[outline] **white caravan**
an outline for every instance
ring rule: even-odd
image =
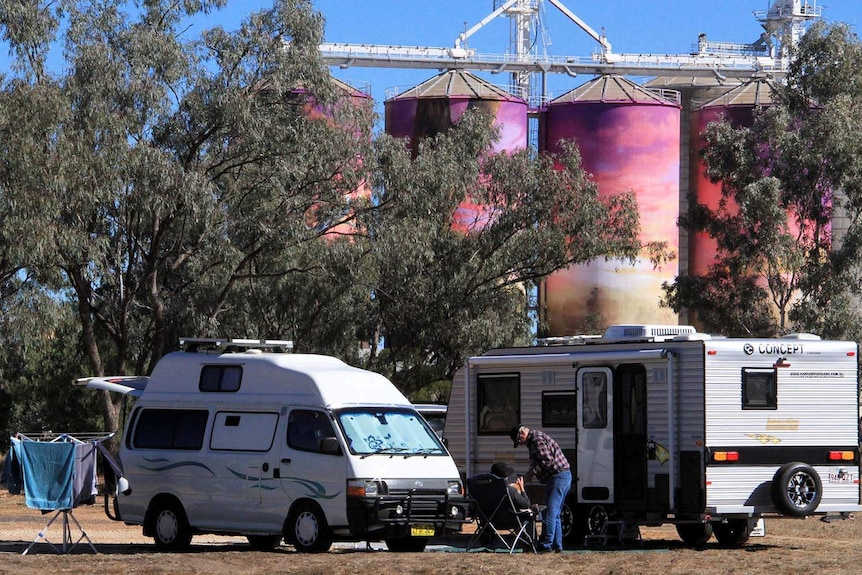
[[[504,460],[525,471],[528,465],[527,449],[514,449],[508,433],[518,423],[547,432],[559,442],[573,467],[573,482],[563,527],[570,541],[583,542],[584,538],[607,536],[609,529],[637,533],[636,526],[673,523],[685,543],[702,544],[714,533],[721,544],[743,545],[762,517],[856,512],[860,510],[857,371],[858,349],[855,342],[823,341],[807,333],[776,339],[745,339],[714,337],[697,333],[689,326],[612,326],[603,337],[557,338],[555,345],[493,350],[469,359],[453,380],[445,430],[449,451],[466,476],[486,471],[494,461]]]
[[[354,368],[333,357],[272,352],[273,342],[252,343],[246,340],[184,340],[187,350],[163,356],[150,377],[109,377],[80,379],[77,384],[127,393],[138,397],[128,419],[119,452],[123,476],[115,505],[117,518],[130,525],[142,525],[144,534],[153,537],[159,549],[186,547],[195,533],[243,534],[255,548],[274,548],[283,538],[302,552],[327,551],[333,541],[384,541],[392,551],[422,551],[429,537],[460,529],[469,510],[458,471],[443,443],[400,391],[382,375]],[[224,352],[204,351],[212,346]]]

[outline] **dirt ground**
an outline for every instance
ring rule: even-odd
[[[252,551],[243,537],[196,536],[189,551],[178,553],[158,553],[149,538],[142,537],[140,528],[108,520],[100,504],[76,508],[73,513],[81,528],[70,522],[72,541],[80,539],[82,529],[97,550],[96,554],[83,538],[68,554],[57,554],[39,535],[61,548],[63,539],[62,514],[46,531],[42,531],[53,516],[25,507],[23,496],[0,495],[0,575],[37,575],[71,573],[180,575],[185,574],[240,575],[263,573],[295,573],[329,575],[369,573],[376,575],[442,575],[522,573],[532,575],[558,573],[631,575],[700,573],[791,574],[858,573],[862,558],[862,518],[810,518],[802,520],[768,519],[766,537],[753,539],[742,549],[722,549],[713,539],[701,549],[684,548],[672,527],[642,528],[643,543],[624,547],[613,545],[541,555],[480,552],[464,552],[465,535],[435,541],[424,553],[392,554],[377,544],[369,551],[364,544],[336,544],[330,552],[317,555],[299,554],[287,544],[271,552]],[[21,555],[34,540],[39,540],[26,555]]]

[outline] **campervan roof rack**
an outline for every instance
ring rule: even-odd
[[[245,351],[253,349],[284,353],[293,349],[293,342],[289,340],[279,340],[231,338],[180,338],[179,343],[181,351],[194,352],[205,352],[209,351],[222,352],[232,352]]]

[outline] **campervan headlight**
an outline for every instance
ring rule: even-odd
[[[458,496],[463,495],[462,485],[460,481],[453,480],[448,482],[447,491],[449,496]]]
[[[348,496],[361,497],[374,497],[383,494],[383,489],[379,483],[373,480],[356,479],[352,479],[347,481],[347,492]]]

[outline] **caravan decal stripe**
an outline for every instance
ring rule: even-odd
[[[325,488],[322,484],[298,477],[284,477],[283,480],[288,480],[303,486],[308,490],[304,495],[317,499],[324,499],[328,500],[333,499],[339,495],[340,495],[341,491],[331,494],[327,494]]]
[[[812,465],[854,465],[859,464],[860,460],[859,446],[787,446],[769,444],[761,446],[711,446],[706,449],[706,462],[708,466],[780,465],[794,461],[802,462]],[[851,451],[855,454],[853,461],[842,461],[838,462],[829,460],[829,451]],[[713,461],[712,455],[716,452],[738,452],[738,460],[730,461]]]
[[[265,478],[257,476],[253,476],[246,474],[241,473],[234,470],[228,467],[228,471],[238,478],[242,479],[247,481],[258,482],[258,485],[254,485],[251,487],[256,487],[262,490],[272,491],[277,489],[278,487],[274,485],[267,485],[262,482],[273,481],[273,478]]]
[[[199,462],[191,461],[179,461],[181,462],[169,463],[165,465],[138,465],[139,468],[149,471],[163,471],[186,467],[197,467],[205,470],[214,476],[216,475],[209,467]],[[166,462],[169,460],[161,458],[162,459],[144,459],[151,463],[157,463]]]
[[[325,488],[322,484],[298,477],[284,477],[279,479],[282,481],[289,481],[300,485],[307,490],[303,495],[316,499],[323,499],[330,500],[340,495],[341,491],[334,494],[327,494]],[[245,474],[234,470],[230,468],[227,468],[233,475],[240,479],[261,483],[260,488],[266,490],[273,490],[278,487],[265,485],[262,482],[274,481],[277,478],[267,478]]]

